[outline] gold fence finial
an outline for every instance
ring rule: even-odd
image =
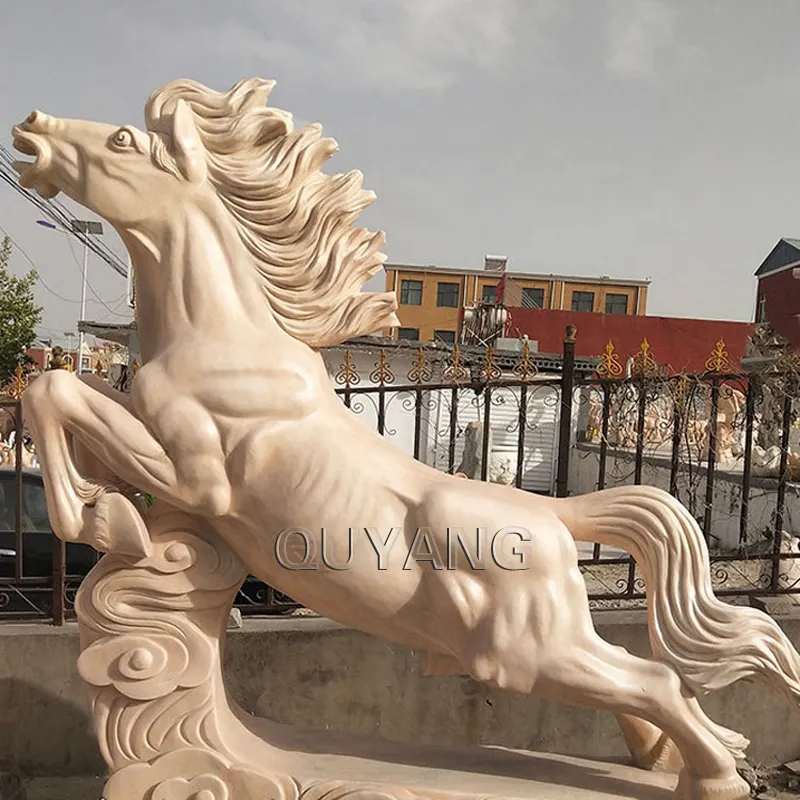
[[[395,377],[388,362],[385,349],[380,348],[378,360],[375,364],[373,370],[369,376],[370,380],[381,385],[394,383]]]
[[[11,398],[18,401],[22,396],[27,385],[24,370],[21,364],[16,368],[14,377],[12,379],[9,388],[8,393]]]
[[[407,376],[410,381],[417,384],[423,384],[431,381],[433,372],[431,365],[426,361],[424,348],[418,347],[414,361],[410,368]]]
[[[468,378],[469,374],[462,364],[460,347],[456,343],[452,350],[450,363],[446,365],[443,371],[446,378],[453,384],[457,383]]]
[[[731,361],[724,341],[721,337],[717,342],[711,354],[705,363],[705,369],[712,373],[721,373],[734,371],[734,366]]]
[[[631,371],[632,374],[650,377],[657,375],[659,371],[657,363],[654,358],[648,340],[644,338],[637,353],[634,357]]]
[[[346,349],[344,357],[344,361],[335,375],[335,380],[337,384],[342,385],[347,389],[360,383],[360,377],[356,368],[353,362],[352,355],[349,349]]]
[[[538,368],[531,354],[530,342],[527,338],[523,342],[522,351],[519,358],[514,365],[513,372],[518,378],[524,381],[534,377],[538,374]]]
[[[604,353],[600,357],[601,361],[596,370],[601,377],[608,378],[613,378],[621,376],[623,371],[623,367],[620,363],[618,354],[615,352],[615,348],[612,340],[609,340],[605,347]]]
[[[689,377],[684,372],[668,383],[668,388],[674,404],[674,410],[679,417],[683,417],[687,410],[687,402],[689,397],[690,381]]]
[[[502,376],[502,372],[495,362],[494,351],[493,347],[490,345],[486,347],[483,361],[479,372],[480,380],[487,383],[491,381],[497,380]]]

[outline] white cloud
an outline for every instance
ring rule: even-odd
[[[444,89],[459,81],[464,71],[472,67],[488,70],[501,69],[512,61],[515,39],[525,13],[525,0],[401,0],[336,0],[328,3],[315,5],[315,14],[309,15],[304,4],[290,5],[294,32],[292,39],[282,38],[284,44],[293,49],[292,67],[378,89],[436,91]]]
[[[659,55],[667,48],[674,39],[676,28],[676,10],[660,0],[607,0],[607,47],[605,63],[608,70],[621,77],[631,79],[647,79],[653,75]]]
[[[307,2],[265,3],[261,0],[251,0],[248,18],[242,14],[216,25],[197,29],[185,28],[179,40],[172,29],[168,34],[151,31],[149,35],[174,56],[177,49],[222,58],[253,59],[265,74],[290,73],[295,77],[309,81],[341,82],[364,88],[386,91],[441,91],[468,78],[470,70],[499,71],[512,65],[522,42],[542,37],[539,30],[562,10],[567,0],[328,0],[311,4]],[[531,58],[530,48],[523,49],[526,60]]]

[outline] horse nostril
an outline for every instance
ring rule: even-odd
[[[45,132],[47,129],[51,119],[48,115],[38,110],[33,110],[29,115],[25,123],[26,127],[33,130],[31,132]]]

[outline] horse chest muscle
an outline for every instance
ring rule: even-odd
[[[204,359],[205,363],[192,363],[191,359],[180,359],[172,357],[161,362],[149,362],[137,374],[132,387],[132,403],[138,414],[145,420],[156,419],[170,406],[191,399],[214,418],[249,419],[255,421],[294,419],[310,413],[316,395],[314,380],[302,371],[278,365],[274,367],[255,364],[244,367],[216,358]]]

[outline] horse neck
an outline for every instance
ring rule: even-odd
[[[259,338],[284,335],[273,318],[254,266],[227,214],[218,208],[207,209],[190,205],[171,215],[156,236],[146,236],[138,232],[121,232],[132,258],[136,293],[136,315],[143,360],[148,360],[179,338],[229,338],[232,331],[251,336],[257,331]]]

